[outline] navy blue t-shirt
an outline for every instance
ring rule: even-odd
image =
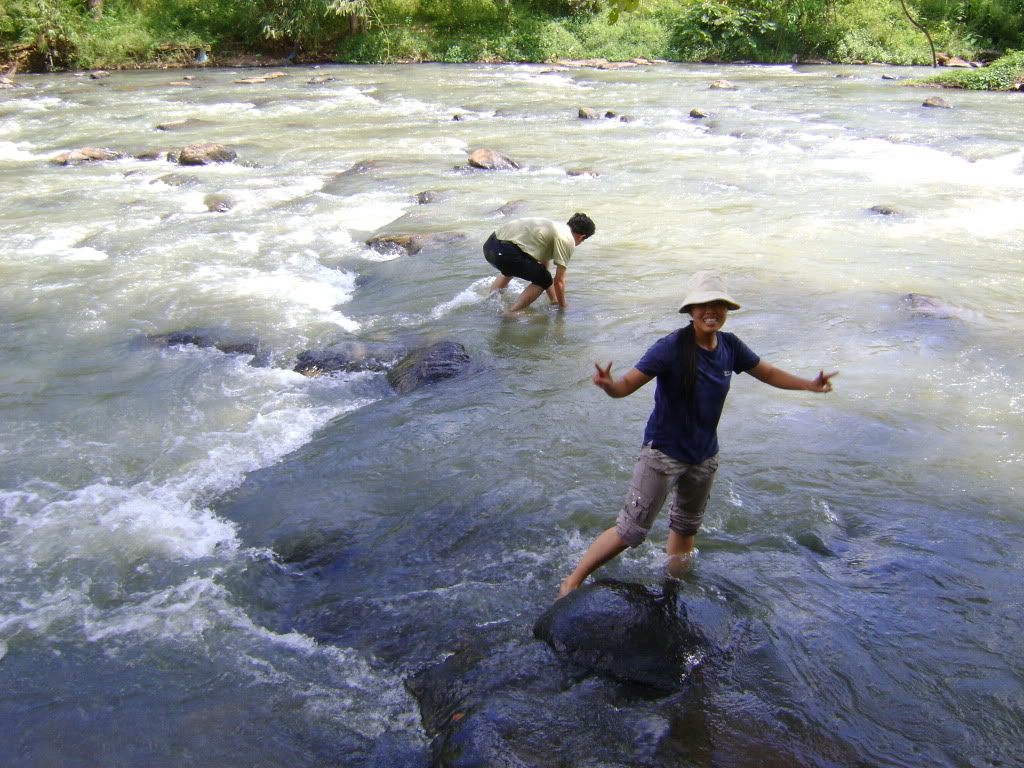
[[[717,427],[729,389],[732,374],[748,371],[760,363],[760,358],[732,333],[719,331],[716,349],[712,353],[698,346],[698,369],[693,408],[686,405],[680,388],[680,368],[677,346],[680,329],[660,339],[650,347],[635,367],[646,375],[656,377],[655,405],[646,426],[644,441],[674,459],[690,464],[698,464],[718,454]]]

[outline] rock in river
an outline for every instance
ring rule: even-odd
[[[468,158],[468,165],[474,168],[488,170],[497,170],[516,169],[520,168],[519,163],[502,153],[495,150],[483,148],[473,151]]]
[[[583,667],[623,680],[663,690],[679,690],[695,660],[707,647],[706,639],[687,622],[685,605],[639,584],[607,580],[602,580],[581,587],[553,604],[537,621],[534,627],[534,635],[548,644],[557,654]]]
[[[237,159],[237,153],[232,149],[224,145],[215,143],[195,143],[185,147],[178,153],[177,160],[180,165],[202,165],[232,162]]]
[[[344,341],[319,350],[307,350],[299,354],[294,370],[308,377],[318,377],[341,371],[384,371],[390,368],[409,350],[399,345],[379,342]]]
[[[463,345],[457,342],[445,341],[436,343],[428,347],[415,350],[402,359],[387,375],[388,381],[399,394],[406,394],[424,385],[451,378],[467,368],[470,362],[470,358]]]
[[[87,147],[63,152],[51,158],[51,162],[58,165],[71,166],[95,162],[113,160],[124,158],[124,154],[115,150],[103,148]]]
[[[373,249],[382,253],[413,255],[428,247],[451,244],[466,239],[466,233],[455,231],[433,233],[409,234],[380,235],[367,239],[366,244]]]

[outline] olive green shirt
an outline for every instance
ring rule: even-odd
[[[529,217],[514,220],[501,225],[495,231],[496,237],[500,240],[513,242],[529,255],[541,263],[545,263],[553,260],[556,266],[567,267],[575,249],[575,240],[572,232],[567,224],[557,223],[549,219]]]

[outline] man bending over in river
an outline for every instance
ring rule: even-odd
[[[508,313],[518,312],[532,303],[545,291],[551,302],[564,309],[567,305],[565,297],[565,273],[576,246],[593,235],[596,229],[594,222],[584,213],[575,213],[564,225],[545,218],[520,218],[501,225],[489,237],[482,247],[486,260],[502,273],[491,285],[491,292],[504,292],[513,276],[530,282],[517,299]],[[556,274],[552,277],[548,263],[554,261]]]

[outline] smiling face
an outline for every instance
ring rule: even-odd
[[[728,305],[723,301],[716,301],[707,303],[690,305],[689,313],[693,321],[694,328],[698,335],[707,336],[721,329],[726,321],[728,312]]]

